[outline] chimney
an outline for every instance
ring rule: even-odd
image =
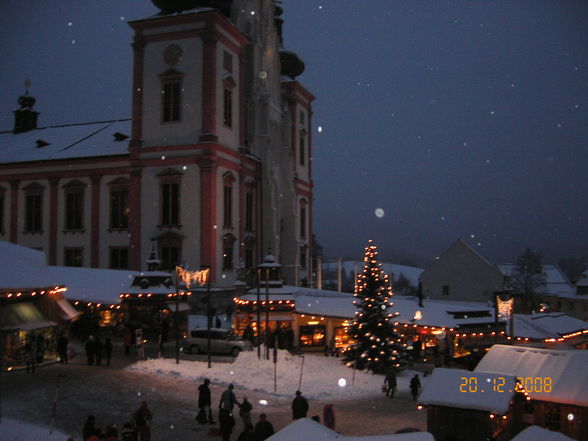
[[[19,97],[18,100],[19,108],[13,111],[15,117],[14,122],[14,133],[20,133],[29,131],[37,128],[37,119],[39,112],[35,111],[33,107],[36,101],[35,98],[28,94],[28,89],[31,84],[29,80],[25,80],[25,94]]]

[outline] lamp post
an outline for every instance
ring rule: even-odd
[[[279,278],[277,271],[282,266],[277,263],[275,258],[271,253],[270,249],[264,258],[264,262],[257,266],[258,272],[257,294],[258,304],[258,328],[259,326],[259,308],[260,272],[261,270],[265,270],[265,327],[264,342],[266,346],[266,352],[265,356],[269,361],[269,309],[270,311],[269,296],[270,274],[272,271],[275,273],[274,277],[277,281]]]
[[[257,268],[256,272],[257,284],[257,288],[256,292],[257,296],[256,310],[257,314],[256,339],[258,358],[259,360],[261,357],[260,337],[261,325],[261,317],[260,304],[261,306],[260,297],[260,268]]]
[[[175,266],[175,271],[175,304],[174,324],[175,332],[175,344],[176,364],[179,364],[179,347],[180,349],[179,340],[179,328],[178,330],[179,322],[179,281],[180,277],[179,272],[179,266]]]

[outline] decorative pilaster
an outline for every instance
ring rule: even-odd
[[[100,184],[102,176],[98,174],[90,175],[91,185],[91,224],[90,228],[91,240],[91,266],[97,268],[100,266]]]
[[[200,162],[201,196],[200,194],[201,206],[201,229],[200,233],[201,239],[201,265],[210,265],[211,271],[211,280],[213,283],[216,279],[216,242],[218,225],[217,224],[217,187],[216,183],[217,165],[214,158],[209,157]]]
[[[58,222],[58,188],[59,178],[49,178],[50,189],[49,190],[49,234],[48,257],[48,261],[49,265],[57,265],[57,244]]]
[[[17,243],[18,235],[18,214],[19,206],[18,202],[19,196],[19,188],[20,180],[10,180],[10,216],[9,237],[9,241],[13,243]]]
[[[214,34],[210,31],[206,31],[201,34],[203,45],[203,73],[202,110],[202,131],[198,142],[216,142],[218,138],[216,134],[216,71],[217,59],[216,61],[217,44],[217,40]]]
[[[138,167],[132,170],[130,174],[129,193],[129,215],[128,219],[129,223],[129,269],[140,271],[141,267],[141,179],[142,169]]]

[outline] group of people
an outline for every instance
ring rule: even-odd
[[[387,397],[393,398],[396,390],[397,384],[395,369],[391,368],[386,372],[383,389]],[[410,379],[409,386],[413,400],[416,401],[419,391],[421,388],[421,383],[418,374],[416,374]]]
[[[233,391],[234,387],[231,383],[226,390],[222,393],[219,403],[219,426],[223,441],[228,441],[233,431],[235,424],[235,420],[233,412],[235,406],[239,407],[239,416],[242,420],[244,428],[237,441],[263,441],[273,435],[274,431],[273,425],[267,420],[267,416],[263,413],[259,415],[259,420],[254,427],[251,417],[251,413],[253,406],[245,396],[241,402],[238,401]],[[210,379],[205,379],[203,383],[198,387],[199,392],[198,403],[199,411],[195,419],[201,424],[216,424],[212,416],[211,403]]]
[[[110,338],[106,338],[104,342],[101,341],[99,335],[95,337],[91,334],[85,344],[85,351],[87,359],[87,365],[94,365],[100,366],[104,357],[107,366],[110,366],[113,348],[113,345]]]
[[[125,422],[120,431],[115,424],[108,424],[104,430],[100,429],[96,424],[96,418],[93,414],[88,415],[82,431],[83,441],[150,441],[151,437],[150,424],[153,417],[146,401],[142,401],[139,407],[132,415],[132,420]]]

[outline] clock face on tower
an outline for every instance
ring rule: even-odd
[[[183,53],[183,49],[179,45],[175,44],[171,44],[164,49],[163,55],[164,61],[169,65],[174,65],[181,60]]]

